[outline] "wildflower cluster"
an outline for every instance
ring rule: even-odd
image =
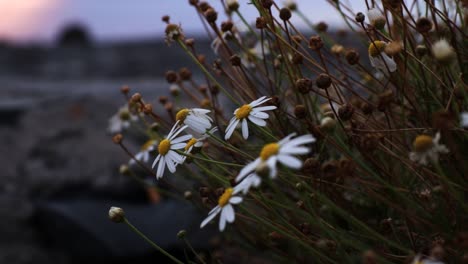
[[[465,50],[467,35],[467,4],[463,1],[366,1],[368,10],[353,10],[343,1],[328,1],[341,15],[350,28],[346,30],[333,30],[323,21],[314,21],[302,10],[300,3],[288,1],[282,5],[271,0],[253,0],[247,8],[256,8],[259,17],[249,22],[240,11],[245,6],[234,0],[222,1],[224,10],[217,10],[207,2],[190,0],[206,27],[214,59],[198,51],[199,42],[183,33],[183,25],[172,24],[168,15],[162,20],[167,23],[166,42],[183,50],[196,66],[197,72],[185,67],[177,71],[169,70],[164,74],[169,86],[168,95],[161,95],[157,106],[149,103],[138,93],[128,98],[128,90],[124,93],[129,103],[110,120],[109,132],[118,134],[113,139],[131,156],[127,173],[139,179],[137,165],[160,182],[170,179],[169,187],[209,213],[199,226],[203,228],[219,216],[218,229],[232,231],[231,244],[261,247],[273,261],[287,261],[323,263],[351,263],[361,259],[363,263],[393,263],[397,262],[432,263],[459,262],[468,257],[466,226],[468,211],[466,200],[468,167],[466,163],[468,115],[467,54]],[[125,144],[128,130],[145,132],[141,151],[133,154]],[[297,17],[311,28],[302,31],[291,22]],[[220,22],[222,13],[226,14],[226,20]],[[245,246],[246,256],[253,253]],[[198,196],[192,187],[199,187]]]

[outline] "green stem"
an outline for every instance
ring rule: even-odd
[[[125,225],[126,224],[131,228],[133,232],[134,232],[141,237],[147,242],[154,248],[169,258],[174,262],[180,264],[185,264],[179,260],[163,249],[156,244],[145,235],[142,232],[129,222],[127,218],[124,218]]]

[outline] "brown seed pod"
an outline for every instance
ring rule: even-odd
[[[350,65],[354,65],[358,63],[360,57],[358,52],[354,49],[348,49],[345,53],[345,58]]]
[[[206,19],[209,23],[215,23],[218,17],[218,15],[216,11],[212,8],[207,9],[204,13],[204,15]]]
[[[287,8],[282,8],[280,11],[279,15],[282,20],[285,21],[289,20],[290,19],[292,15],[290,10]]]
[[[327,74],[322,73],[317,77],[316,82],[317,87],[321,89],[326,89],[331,86],[332,81],[329,75]]]
[[[298,79],[295,84],[299,92],[303,94],[308,94],[311,89],[313,85],[313,83],[311,79],[307,78],[300,78],[302,79]]]
[[[338,115],[342,120],[346,121],[350,119],[354,113],[354,107],[350,104],[346,104],[342,106],[341,106],[338,111]]]
[[[170,71],[172,70],[168,71],[165,74],[166,81],[169,83],[173,83],[177,82],[178,78],[177,77],[177,73],[174,71]]]
[[[311,48],[313,50],[320,50],[323,46],[324,45],[322,40],[320,36],[313,36],[309,38],[309,48]]]
[[[295,113],[296,118],[301,119],[305,118],[307,115],[307,110],[305,106],[303,105],[296,105],[294,111],[294,115]]]
[[[429,19],[425,17],[422,17],[418,19],[416,23],[416,30],[420,33],[426,33],[430,31],[432,29],[433,25],[432,21]]]

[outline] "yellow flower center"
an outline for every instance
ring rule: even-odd
[[[177,112],[176,117],[176,121],[184,122],[185,118],[188,116],[189,112],[189,110],[185,108]]]
[[[186,151],[196,143],[197,143],[197,139],[193,138],[191,138],[187,143],[184,149]]]
[[[152,139],[149,140],[142,145],[141,150],[144,151],[148,149],[156,143],[156,141]]]
[[[233,190],[233,188],[227,188],[224,192],[220,197],[218,201],[218,205],[221,207],[224,207],[229,201],[232,196]]]
[[[416,152],[424,152],[430,149],[433,145],[433,139],[431,136],[425,135],[418,135],[415,139],[413,143],[413,147]]]
[[[278,153],[279,151],[279,144],[275,143],[268,143],[270,144],[266,144],[262,149],[260,153],[260,158],[264,161],[265,161],[272,156]]]
[[[158,151],[160,155],[166,155],[170,149],[171,144],[170,140],[166,139],[165,139],[161,141],[158,147]]]
[[[249,104],[245,104],[239,108],[238,109],[235,114],[236,118],[240,120],[246,118],[250,113],[252,109],[252,108]]]
[[[375,57],[377,56],[383,51],[386,45],[386,43],[382,41],[375,41],[371,43],[370,44],[368,50],[369,55],[373,56],[371,57]]]

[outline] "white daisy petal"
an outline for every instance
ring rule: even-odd
[[[267,124],[265,120],[249,115],[248,118],[250,121],[258,126],[264,127]]]
[[[152,167],[153,169],[159,160],[160,160],[161,156],[162,155],[158,155],[154,161],[152,165]]]
[[[284,147],[280,149],[279,153],[282,154],[283,154],[302,155],[307,154],[310,152],[310,148],[305,147],[301,147],[297,146],[293,148]]]
[[[246,119],[243,119],[242,122],[242,134],[244,139],[248,139],[249,133],[248,124]]]
[[[232,205],[231,204],[227,204],[227,205],[223,207],[221,214],[223,214],[224,213],[226,221],[229,223],[232,223],[235,219],[235,213]]]
[[[254,171],[257,166],[261,163],[261,160],[262,159],[258,158],[252,162],[248,164],[241,170],[239,174],[236,178],[236,182],[238,182],[240,181],[251,172]]]
[[[224,231],[226,224],[226,217],[224,207],[221,211],[220,215],[219,224],[219,229],[221,232]]]
[[[165,167],[165,158],[166,157],[162,156],[159,162],[159,164],[157,170],[157,174],[156,172],[157,179],[161,178],[163,176]]]
[[[263,106],[261,107],[257,107],[253,109],[252,108],[252,112],[261,112],[270,110],[274,110],[278,108],[275,106]]]
[[[188,144],[184,142],[185,143],[179,143],[171,145],[171,149],[176,150],[186,148],[184,147]]]
[[[258,111],[252,111],[249,116],[251,116],[262,119],[266,119],[270,117],[269,116],[267,113]]]
[[[221,209],[219,206],[216,206],[208,216],[205,220],[201,223],[200,228],[202,228],[208,224],[212,219],[218,215]]]
[[[278,155],[278,161],[284,165],[284,166],[295,169],[300,169],[302,166],[302,161],[299,159],[293,156],[287,155],[280,155],[282,154]]]
[[[242,202],[243,198],[238,196],[236,196],[232,197],[229,201],[229,203],[234,204],[238,204]]]
[[[171,144],[174,144],[189,140],[192,138],[192,135],[185,135],[180,137],[179,137],[173,140],[171,140]]]
[[[226,130],[225,135],[225,140],[228,140],[232,135],[234,131],[234,130],[239,122],[239,120],[234,117],[231,121]]]

